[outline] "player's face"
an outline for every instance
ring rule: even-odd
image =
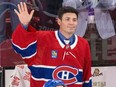
[[[73,34],[75,32],[77,25],[77,17],[75,13],[65,13],[62,17],[61,21],[60,19],[58,19],[58,23],[60,27],[60,31],[63,33],[68,34]]]

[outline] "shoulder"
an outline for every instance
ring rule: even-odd
[[[88,44],[88,42],[85,38],[78,36],[76,37],[78,37],[78,41],[79,43]]]
[[[89,47],[89,43],[88,42],[85,38],[78,36],[77,35],[78,40],[77,41],[77,48],[78,46],[81,50],[82,48],[85,49],[87,47]]]

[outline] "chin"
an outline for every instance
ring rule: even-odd
[[[68,32],[70,32],[74,33],[75,31],[76,30],[71,30]]]
[[[72,34],[75,33],[73,32],[75,31],[71,31],[67,33]]]

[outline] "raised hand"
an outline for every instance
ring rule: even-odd
[[[20,21],[23,25],[28,25],[31,20],[34,13],[34,10],[33,10],[29,13],[25,2],[20,2],[20,4],[18,4],[18,10],[19,10],[18,12],[15,8],[14,10],[18,17]]]

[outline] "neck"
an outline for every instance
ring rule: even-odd
[[[66,38],[68,39],[74,34],[70,33],[67,33],[60,30],[61,34]]]

